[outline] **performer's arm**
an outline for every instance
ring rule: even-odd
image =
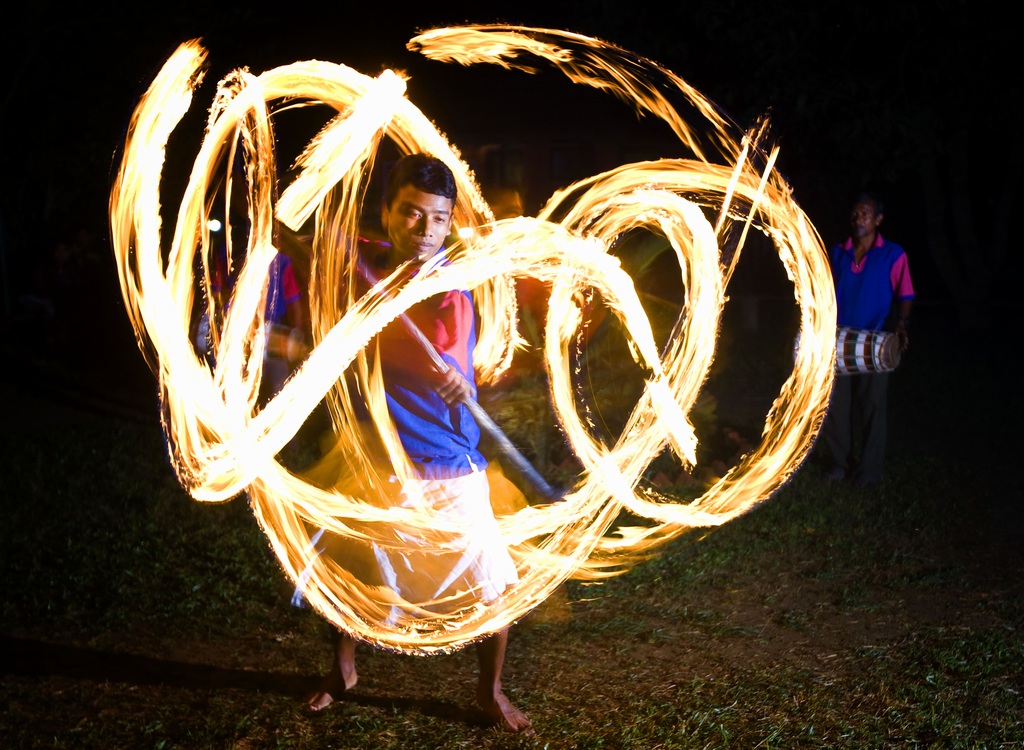
[[[896,297],[898,301],[897,307],[898,313],[895,330],[899,340],[901,350],[906,350],[909,344],[908,329],[911,309],[914,297],[914,291],[906,255],[901,253],[890,274],[890,280]]]
[[[908,329],[913,298],[900,300],[898,304],[898,315],[895,327],[895,332],[899,340],[901,350],[906,350],[909,344]]]

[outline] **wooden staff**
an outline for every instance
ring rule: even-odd
[[[558,502],[564,500],[564,493],[555,490],[541,475],[511,441],[478,402],[471,397],[463,401],[480,428],[494,443],[501,456],[529,483],[537,494],[548,502]],[[307,269],[312,250],[301,237],[283,222],[278,222],[279,229],[280,251],[290,256],[298,268]],[[411,335],[423,348],[439,371],[443,373],[450,369],[436,349],[408,316],[402,312],[400,319]],[[378,282],[367,267],[360,262],[358,268],[365,281],[372,287]]]

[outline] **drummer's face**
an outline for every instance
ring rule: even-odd
[[[855,237],[868,237],[876,233],[882,219],[882,214],[876,212],[875,204],[870,201],[860,201],[854,205],[850,217],[852,235]]]

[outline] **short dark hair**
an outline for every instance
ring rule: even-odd
[[[884,204],[881,198],[877,193],[870,191],[863,191],[857,194],[852,204],[854,206],[860,203],[870,203],[874,206],[875,214],[880,215],[884,214]]]
[[[385,192],[386,205],[390,207],[401,188],[408,184],[421,191],[451,199],[454,205],[457,198],[457,187],[454,175],[447,165],[438,158],[422,153],[416,153],[403,156],[393,165],[388,175]]]

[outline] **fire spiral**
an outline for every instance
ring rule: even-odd
[[[165,429],[179,480],[198,501],[222,501],[245,493],[284,570],[321,614],[362,640],[393,649],[424,653],[463,646],[521,618],[571,576],[594,579],[617,574],[665,541],[695,527],[724,524],[773,494],[803,462],[820,425],[834,374],[835,324],[834,293],[822,242],[773,166],[778,152],[764,147],[762,129],[739,132],[712,104],[673,73],[610,44],[562,31],[500,26],[471,26],[433,30],[412,39],[408,46],[435,60],[531,70],[539,64],[554,66],[575,83],[608,91],[669,125],[687,157],[628,164],[579,182],[553,195],[537,216],[496,221],[460,154],[405,96],[405,78],[391,70],[371,78],[341,64],[304,61],[262,72],[235,71],[220,82],[169,242],[162,236],[160,195],[168,138],[187,113],[207,56],[199,41],[186,42],[168,59],[134,112],[110,202],[110,220],[123,297],[139,343],[159,379]],[[472,289],[480,312],[479,379],[493,378],[510,364],[518,339],[512,280],[535,278],[550,288],[543,350],[555,416],[583,471],[560,503],[525,508],[497,518],[521,580],[494,604],[465,603],[439,615],[424,602],[396,602],[394,593],[364,584],[348,568],[317,552],[312,533],[319,529],[339,540],[396,544],[412,536],[427,548],[444,549],[458,533],[425,512],[378,503],[374,477],[349,471],[347,481],[324,482],[288,469],[276,458],[314,408],[327,400],[343,467],[364,466],[368,450],[345,375],[357,377],[385,442],[387,417],[367,375],[363,352],[378,332],[418,301],[448,289]],[[725,263],[721,248],[727,236],[738,249],[751,230],[770,237],[793,285],[800,310],[800,334],[793,369],[767,417],[760,444],[697,499],[685,502],[659,493],[642,479],[653,458],[669,450],[685,465],[694,463],[697,438],[688,417],[713,360],[719,321],[738,250]],[[385,137],[403,152],[426,151],[444,160],[457,176],[459,195],[454,218],[461,239],[449,250],[453,263],[407,280],[385,279],[371,296],[339,301],[337,284],[355,273],[347,239],[357,236],[368,172]],[[621,325],[646,385],[617,440],[595,438],[577,414],[569,364],[580,320],[580,290],[597,296]],[[295,229],[313,222],[309,294],[313,347],[293,376],[267,404],[258,404],[268,268],[279,249],[280,227]],[[619,236],[638,227],[664,236],[677,259],[686,295],[670,343],[659,349],[632,280],[609,250]],[[249,213],[248,241],[229,304],[219,306],[211,291],[212,243],[207,221],[215,192],[244,189]],[[272,120],[283,109],[324,105],[336,113],[296,160],[294,180],[280,190]],[[197,297],[215,325],[212,361],[196,350],[189,332]],[[389,622],[387,611],[396,604],[424,613],[413,624]],[[244,156],[245,180],[217,179],[237,157]],[[622,511],[647,520],[644,525],[615,526]],[[673,100],[698,113],[699,123],[685,122]]]

